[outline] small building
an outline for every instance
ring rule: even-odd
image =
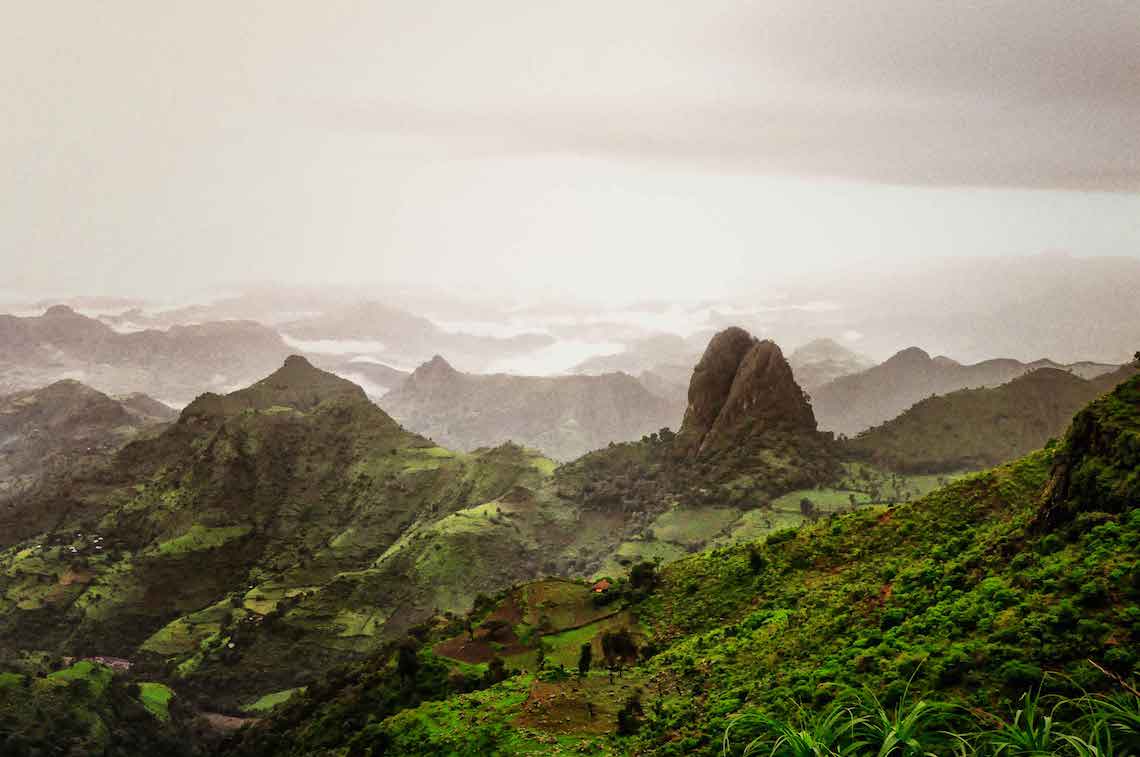
[[[612,585],[608,579],[604,578],[595,583],[592,588],[594,593],[603,593],[610,589]]]

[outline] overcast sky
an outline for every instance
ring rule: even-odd
[[[1080,255],[1140,255],[1140,3],[1135,0],[860,0],[541,2],[530,0],[254,2],[56,2],[6,2],[0,48],[0,250],[7,290],[83,294],[177,294],[250,279],[313,283],[407,283],[509,294],[538,292],[606,298],[697,297],[756,291],[782,276],[867,258],[884,263],[917,256],[1030,254],[1059,248]]]

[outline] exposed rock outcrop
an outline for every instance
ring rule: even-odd
[[[795,381],[790,367],[778,346],[770,340],[759,340],[736,326],[716,334],[694,371],[689,390],[689,400],[679,439],[679,447],[686,455],[697,456],[744,443],[748,438],[777,430],[781,431],[815,433],[815,419],[807,397]]]
[[[1037,531],[1050,531],[1073,520],[1082,512],[1121,513],[1135,506],[1140,500],[1140,375],[1130,379],[1094,402],[1075,416],[1063,443],[1054,459],[1052,474],[1044,492],[1042,506],[1032,524]]]

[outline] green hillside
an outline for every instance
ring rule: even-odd
[[[131,444],[98,472],[66,480],[24,503],[38,517],[0,552],[0,643],[6,651],[3,670],[32,675],[64,656],[120,656],[202,708],[242,718],[255,702],[277,702],[281,693],[307,686],[337,664],[374,655],[424,621],[463,615],[480,596],[544,576],[622,577],[644,559],[668,562],[712,544],[735,542],[872,500],[864,481],[846,483],[829,439],[808,426],[752,428],[735,443],[723,431],[723,453],[689,455],[667,429],[636,442],[608,447],[560,468],[539,453],[512,445],[457,454],[404,430],[352,384],[291,357],[279,371],[248,388],[226,395],[202,395],[161,435]],[[783,361],[773,344],[768,368]],[[852,490],[817,489],[830,484]]]
[[[253,755],[378,754],[740,754],[752,739],[771,742],[785,725],[817,739],[830,729],[832,742],[861,754],[1134,754],[1140,746],[1134,682],[1140,646],[1140,472],[1140,379],[1133,379],[1079,413],[1064,441],[1004,466],[962,478],[913,502],[838,515],[755,542],[702,552],[609,588],[598,608],[570,591],[525,586],[473,610],[470,632],[462,624],[419,629],[401,648],[362,667],[341,671],[286,705],[274,718],[233,740],[232,752]],[[593,670],[580,678],[573,649],[592,644]],[[776,754],[826,754],[832,751],[797,751],[786,741]],[[1022,737],[1038,746],[1007,747]],[[1084,743],[1099,745],[1099,752],[1078,751]],[[599,617],[586,610],[610,608]]]
[[[902,473],[939,473],[962,470],[976,470],[1010,461],[1041,447],[1050,439],[1063,434],[1074,414],[1099,395],[1136,373],[1136,368],[1128,367],[1088,380],[1069,372],[1051,368],[1041,368],[997,387],[966,389],[922,400],[896,418],[845,441],[843,447],[850,456]]]
[[[363,600],[352,591],[360,576],[420,523],[440,521],[508,494],[520,485],[534,487],[549,475],[549,464],[537,454],[510,446],[469,455],[455,455],[403,430],[351,384],[293,358],[279,372],[252,387],[227,396],[203,395],[184,411],[177,424],[158,437],[129,445],[108,469],[43,493],[31,508],[55,521],[55,528],[0,551],[0,639],[14,668],[37,655],[108,655],[132,659],[192,691],[224,691],[235,700],[291,687],[295,678],[378,648],[387,622],[406,598],[378,592]],[[475,593],[456,600],[469,605]]]

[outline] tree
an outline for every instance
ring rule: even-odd
[[[397,671],[402,680],[413,681],[419,669],[418,646],[415,640],[411,637],[407,637],[399,644],[397,652]]]
[[[496,655],[489,661],[487,670],[485,676],[487,683],[494,684],[505,680],[508,676],[504,661]]]
[[[581,646],[578,662],[578,667],[579,677],[584,677],[589,673],[592,661],[592,644],[586,643]]]
[[[1133,359],[1133,364],[1140,368],[1140,350],[1135,352]]]
[[[634,565],[630,572],[629,581],[631,586],[636,589],[643,590],[651,590],[657,583],[656,567],[654,563],[646,561]]]
[[[761,572],[767,567],[767,561],[763,553],[754,546],[749,547],[749,568],[754,575]]]
[[[631,633],[626,627],[616,632],[604,632],[602,638],[602,649],[607,667],[613,668],[621,661],[636,662],[638,654],[638,647]]]
[[[492,618],[483,622],[482,626],[485,630],[487,639],[492,640],[504,640],[501,638],[511,627],[511,623],[501,618]]]
[[[814,503],[809,499],[805,497],[800,500],[800,507],[801,515],[807,518],[811,518],[815,516],[816,511]]]
[[[536,635],[536,662],[537,670],[541,671],[545,669],[546,661],[546,645],[540,633]]]
[[[644,713],[640,698],[640,690],[629,697],[617,715],[617,734],[622,735],[631,735],[639,731]]]

